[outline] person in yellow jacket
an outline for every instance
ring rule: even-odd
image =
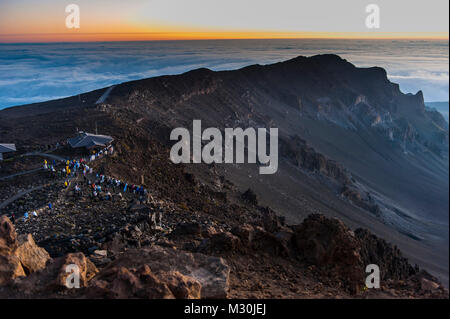
[[[64,183],[64,187],[67,188],[68,187],[68,183],[66,180]]]

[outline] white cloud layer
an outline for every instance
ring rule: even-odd
[[[127,81],[167,74],[176,74],[202,67],[218,70],[233,69],[256,63],[263,64],[277,62],[301,55],[308,56],[325,53],[334,53],[340,55],[356,65],[365,67],[378,66],[385,68],[391,80],[400,84],[402,91],[415,93],[422,89],[426,101],[448,101],[449,87],[449,78],[448,41],[411,41],[388,40],[382,41],[354,40],[217,40],[215,41],[175,41],[123,43],[13,44],[0,44],[0,108],[20,104],[32,103],[81,93]]]

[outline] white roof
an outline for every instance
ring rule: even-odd
[[[114,140],[112,137],[104,135],[98,135],[82,132],[77,136],[68,140],[68,142],[72,148],[77,148],[84,147],[89,148],[97,146],[105,146],[109,144]]]
[[[16,147],[15,144],[0,144],[0,153],[12,152],[16,151]]]

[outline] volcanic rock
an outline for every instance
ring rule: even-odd
[[[174,296],[166,284],[162,282],[159,278],[152,273],[148,265],[142,265],[139,269],[120,267],[109,267],[102,271],[92,283],[87,292],[87,296],[91,298],[117,298],[121,299],[128,298],[165,299],[173,299]]]
[[[0,219],[0,254],[6,254],[10,253],[16,249],[17,245],[16,238],[16,234],[14,226],[11,222],[8,217],[4,216],[3,215]]]
[[[58,273],[55,284],[61,287],[66,286],[66,281],[68,277],[71,273],[67,271],[71,265],[75,265],[79,268],[80,283],[80,287],[87,287],[88,283],[96,274],[98,270],[94,264],[82,253],[70,253],[62,259],[62,264]]]
[[[405,279],[417,273],[418,269],[417,269],[410,265],[407,258],[403,257],[400,251],[397,247],[392,245],[372,234],[368,230],[362,229],[357,229],[355,232],[356,237],[359,239],[361,247],[360,254],[364,265],[374,264],[378,265],[380,269],[381,280],[392,279],[400,280]]]
[[[229,232],[221,232],[213,235],[208,239],[205,239],[201,244],[199,248],[200,252],[210,253],[227,252],[232,252],[237,251],[241,249],[241,244],[240,239],[236,236]]]
[[[11,282],[15,279],[19,277],[26,276],[25,272],[21,264],[19,259],[14,255],[0,255],[0,286],[7,284]]]
[[[330,277],[335,276],[335,279],[342,280],[345,286],[352,292],[358,292],[364,284],[363,276],[364,272],[362,260],[360,253],[361,248],[359,240],[349,228],[339,220],[332,218],[326,218],[324,215],[314,214],[307,217],[302,224],[293,227],[294,231],[294,242],[298,253],[305,261],[314,265],[318,266],[322,273]]]
[[[28,274],[45,268],[47,261],[51,259],[51,258],[47,251],[42,248],[37,246],[31,234],[26,235],[20,235],[18,238],[18,246],[14,252],[15,256],[17,256],[21,263],[26,273]]]
[[[230,270],[228,266],[222,258],[208,256],[198,253],[190,253],[170,248],[154,246],[137,249],[131,249],[119,256],[99,273],[97,278],[101,279],[105,275],[112,271],[115,272],[122,267],[128,269],[137,269],[142,265],[148,265],[154,275],[164,282],[164,277],[167,273],[176,272],[182,275],[197,280],[201,285],[201,297],[206,299],[213,298],[226,298],[229,290],[229,276]],[[196,287],[196,284],[190,280],[178,278],[170,281],[171,283],[178,281],[187,287]],[[189,292],[189,296],[196,296],[195,289],[191,288],[195,290]],[[175,295],[180,296],[179,292],[175,292]]]
[[[176,271],[165,273],[161,273],[159,277],[163,278],[170,290],[177,299],[201,299],[201,294],[202,286],[199,281],[191,277],[182,274]]]

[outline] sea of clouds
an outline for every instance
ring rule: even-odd
[[[251,64],[264,64],[278,62],[301,55],[309,56],[317,54],[330,53],[338,54],[359,67],[379,66],[386,69],[392,82],[399,83],[402,91],[406,93],[422,90],[426,101],[448,101],[449,91],[449,70],[448,41],[371,40],[215,40],[213,41],[173,41],[139,42],[81,43],[34,44],[0,44],[0,108],[43,101],[70,96],[127,81],[168,74],[176,74],[202,67],[218,70],[235,69]]]

